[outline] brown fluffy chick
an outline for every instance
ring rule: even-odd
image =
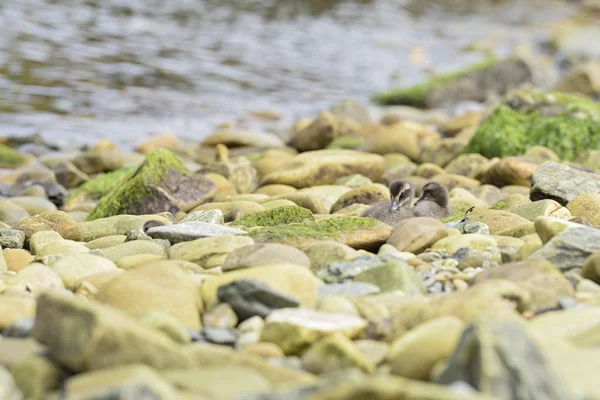
[[[453,215],[453,212],[449,205],[449,198],[447,189],[441,184],[433,182],[430,182],[423,186],[421,196],[415,203],[412,209],[412,211],[416,216],[440,219]]]
[[[368,217],[376,219],[391,226],[395,226],[401,221],[415,216],[411,210],[409,209],[414,197],[414,191],[409,182],[402,180],[395,180],[389,186],[391,201],[389,202],[379,202],[375,204],[361,214],[361,217]]]

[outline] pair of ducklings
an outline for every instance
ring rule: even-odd
[[[402,220],[414,217],[427,217],[439,219],[445,218],[454,215],[449,205],[449,198],[447,189],[443,185],[433,182],[429,182],[423,186],[421,196],[413,205],[414,191],[410,183],[404,180],[396,180],[391,183],[389,187],[391,198],[391,202],[381,202],[377,203],[362,213],[360,217],[371,217],[392,226],[396,225]]]

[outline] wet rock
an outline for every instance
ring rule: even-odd
[[[194,240],[207,237],[230,236],[243,234],[247,233],[245,231],[217,224],[193,221],[189,222],[163,226],[159,226],[148,229],[147,233],[151,238],[158,239],[166,239],[172,244]]]
[[[435,379],[436,383],[447,384],[457,381],[465,381],[481,392],[500,398],[529,399],[569,399],[572,395],[562,379],[549,367],[543,354],[521,325],[513,321],[488,318],[482,318],[475,321],[466,328],[457,347],[444,368]],[[521,356],[528,353],[527,357]]]
[[[474,285],[493,279],[506,279],[516,283],[520,287],[529,292],[531,296],[531,301],[527,308],[533,311],[539,311],[556,307],[562,297],[574,297],[575,293],[570,283],[556,266],[545,260],[539,260],[537,261],[525,261],[506,264],[480,272],[471,282]]]
[[[259,316],[265,319],[274,309],[300,307],[300,302],[296,299],[288,295],[279,292],[260,281],[242,279],[220,286],[217,291],[217,296],[220,302],[229,304],[241,321],[248,319],[254,316]]]
[[[390,201],[390,194],[389,190],[386,186],[379,184],[371,184],[358,187],[343,194],[332,206],[330,212],[333,213],[354,204],[360,204],[371,205],[383,201]]]
[[[337,333],[350,338],[356,337],[366,329],[367,324],[365,320],[351,315],[326,313],[318,312],[305,309],[288,309],[275,310],[268,317],[261,335],[261,341],[275,343],[287,354],[298,354],[322,338]]]
[[[570,201],[580,194],[600,192],[600,174],[577,169],[567,165],[553,162],[544,162],[536,171],[533,177],[533,182],[530,196],[533,201],[547,198],[555,200],[564,206]]]
[[[217,186],[203,177],[192,175],[175,155],[167,150],[157,150],[147,155],[143,163],[132,173],[128,175],[108,194],[101,199],[88,218],[91,220],[121,214],[133,214],[137,215],[163,212],[164,211],[175,212],[182,211],[186,212],[198,205],[210,200],[214,194]]]
[[[314,121],[303,129],[295,133],[288,143],[288,145],[301,152],[323,149],[334,139],[338,132],[338,122],[335,116],[328,112],[321,112]]]
[[[323,240],[333,240],[338,241],[356,249],[370,249],[377,248],[386,241],[392,230],[390,226],[370,218],[341,217],[308,222],[299,224],[281,225],[253,230],[248,234],[258,243],[277,243],[289,245],[300,249],[304,249]]]
[[[368,360],[358,349],[352,341],[344,335],[337,333],[326,337],[317,342],[308,349],[302,356],[302,363],[305,369],[314,374],[322,374],[350,368],[357,368],[365,372],[373,372],[376,366]]]
[[[279,264],[277,265],[270,265],[260,266],[227,272],[219,276],[205,280],[202,284],[201,290],[203,299],[207,309],[210,309],[216,305],[218,301],[218,291],[220,287],[240,280],[254,280],[262,282],[271,288],[287,296],[300,300],[301,304],[306,307],[313,307],[316,302],[319,282],[309,270],[292,264]]]
[[[310,268],[311,263],[306,254],[293,247],[279,244],[258,244],[238,248],[229,253],[222,266],[224,272],[237,269],[248,268],[263,265],[289,263]]]
[[[5,249],[19,249],[23,248],[24,243],[25,239],[25,233],[19,230],[13,229],[0,228],[0,248]]]
[[[370,154],[349,150],[318,150],[297,155],[284,164],[276,171],[271,172],[261,180],[261,185],[272,184],[285,184],[299,188],[331,184],[341,177],[356,173],[361,174],[376,182],[383,174],[384,167],[383,158],[378,155]]]
[[[532,254],[529,258],[531,260],[537,260],[543,258],[547,259],[560,268],[561,271],[566,271],[573,268],[581,267],[589,256],[597,251],[600,251],[600,230],[582,226],[564,230],[552,237],[543,247]]]
[[[446,226],[441,222],[435,219],[422,217],[408,219],[400,222],[394,229],[392,234],[386,242],[400,251],[404,251],[418,254],[435,243],[451,234]]]
[[[111,280],[102,286],[96,298],[99,301],[121,310],[134,313],[150,309],[163,312],[175,318],[189,329],[200,329],[200,323],[199,315],[202,308],[202,303],[196,286],[187,280],[186,275],[183,271],[167,266],[160,265],[156,266],[148,266],[128,271]]]
[[[194,222],[203,222],[215,224],[224,224],[224,216],[222,211],[217,209],[213,210],[205,210],[193,211],[184,216],[179,223]]]
[[[141,398],[148,396],[153,399],[160,400],[166,400],[178,397],[177,393],[173,386],[156,373],[156,372],[147,366],[141,363],[137,364],[122,366],[117,366],[96,371],[87,372],[73,376],[66,381],[66,393],[69,398],[73,398],[89,400],[99,398],[103,398],[108,393],[116,398],[123,399],[128,399]]]
[[[428,381],[432,371],[438,362],[445,359],[451,354],[459,340],[465,324],[456,317],[449,316],[434,319],[426,322],[412,329],[392,343],[387,358],[393,374],[407,378]]]
[[[187,242],[178,243],[170,247],[168,251],[168,255],[170,259],[181,260],[193,262],[199,265],[205,269],[208,269],[222,265],[230,252],[238,248],[254,244],[254,242],[251,238],[244,236],[221,236],[219,237],[212,237],[199,239]]]
[[[278,208],[252,213],[237,219],[231,224],[235,226],[252,227],[261,226],[265,227],[286,224],[301,223],[306,221],[310,221],[314,220],[313,214],[308,210],[304,208],[296,206],[284,206]]]

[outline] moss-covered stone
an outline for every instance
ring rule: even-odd
[[[99,199],[104,196],[122,182],[124,178],[132,173],[137,168],[132,166],[123,168],[116,171],[101,174],[81,185],[71,194],[69,198],[72,199],[84,194],[93,199]]]
[[[121,180],[115,187],[102,197],[87,219],[90,220],[122,214],[149,214],[167,211],[174,213],[180,211],[187,211],[200,204],[213,196],[216,188],[214,184],[202,176],[195,176],[187,169],[176,155],[166,149],[158,149],[147,155],[144,161],[133,171],[124,175]]]
[[[464,151],[466,153],[479,153],[487,157],[500,157],[522,155],[533,145],[542,145],[553,151],[563,160],[573,160],[586,149],[596,149],[600,144],[600,104],[579,95],[554,92],[544,92],[534,89],[517,90],[507,96],[503,102],[499,104],[489,117],[482,123]]]
[[[484,101],[490,93],[502,95],[508,90],[530,80],[532,72],[526,62],[517,58],[511,58],[503,60],[498,60],[494,58],[489,58],[481,62],[449,73],[438,75],[427,81],[408,88],[402,88],[376,94],[372,99],[377,103],[386,105],[401,104],[419,107],[435,107],[450,102],[455,102],[463,100]]]
[[[355,248],[367,248],[376,247],[384,243],[391,233],[391,227],[371,218],[349,217],[342,217],[316,221],[312,221],[298,224],[280,225],[253,230],[248,234],[258,243],[270,242],[286,244],[299,248],[306,248],[320,241],[328,239],[335,240]]]
[[[302,223],[308,220],[310,221],[314,220],[313,214],[308,210],[304,208],[296,206],[283,206],[280,207],[260,212],[249,214],[234,221],[231,225],[251,227],[258,226],[269,227],[284,224]]]
[[[0,168],[10,168],[18,166],[24,163],[28,159],[24,155],[3,144],[0,144]]]

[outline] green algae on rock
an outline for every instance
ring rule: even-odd
[[[87,219],[91,220],[121,214],[131,214],[136,215],[158,213],[166,211],[174,213],[181,211],[188,211],[198,205],[210,200],[214,195],[216,188],[214,184],[202,176],[195,176],[187,170],[179,158],[169,150],[159,149],[148,154],[144,160],[135,171],[126,175],[114,189],[102,197]]]
[[[301,223],[307,221],[314,220],[314,217],[310,210],[297,206],[284,206],[264,211],[252,213],[244,216],[234,221],[231,225],[248,227],[261,226],[265,227],[270,226],[274,226],[284,224]]]
[[[384,105],[392,105],[396,104],[430,108],[442,105],[449,102],[455,102],[463,100],[485,101],[490,92],[502,95],[508,90],[523,84],[531,79],[531,71],[526,62],[517,58],[502,60],[491,58],[466,68],[445,74],[440,74],[427,81],[408,88],[398,89],[380,93],[372,97],[374,102]]]
[[[69,199],[73,199],[82,194],[88,195],[94,199],[100,199],[121,183],[125,177],[131,174],[137,167],[131,166],[133,167],[125,167],[116,171],[101,174],[79,186],[69,197]]]
[[[349,217],[343,217],[302,223],[298,224],[280,225],[253,230],[248,234],[258,243],[269,243],[267,242],[286,244],[303,249],[323,240],[335,240],[354,248],[375,248],[384,243],[391,233],[392,229],[388,225],[371,218]]]
[[[533,145],[542,145],[553,151],[563,160],[573,160],[586,149],[596,149],[600,143],[600,104],[580,95],[555,92],[545,92],[535,89],[525,89],[512,92],[500,103],[480,126],[463,153],[479,153],[489,158],[522,155]]]
[[[27,160],[26,156],[9,147],[5,145],[0,143],[0,168],[11,168],[16,167],[26,162]]]

